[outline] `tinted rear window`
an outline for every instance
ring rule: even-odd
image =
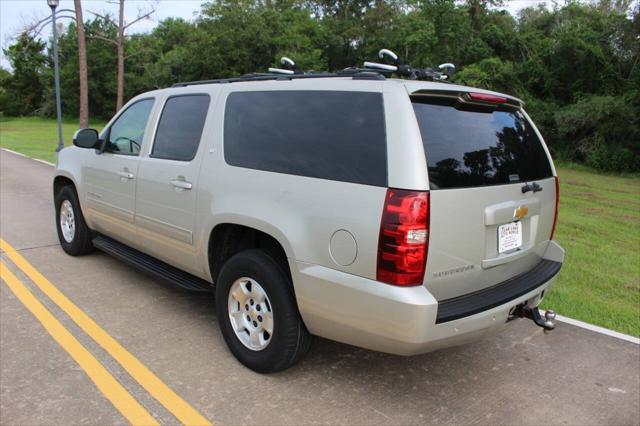
[[[236,166],[288,174],[386,187],[387,178],[386,165],[386,139],[382,97],[380,93],[329,91],[264,91],[260,92],[237,92],[229,95],[226,106],[224,132],[224,153],[227,163]]]
[[[552,176],[551,167],[541,142],[522,112],[501,106],[498,110],[464,110],[456,106],[454,100],[430,98],[426,101],[413,99],[413,105],[419,125],[427,158],[431,189],[471,187],[503,184],[536,180]]]
[[[205,94],[196,94],[194,95],[181,95],[169,98],[164,107],[157,129],[154,145],[150,157],[155,158],[185,161],[190,161],[195,157],[200,141],[211,97]]]

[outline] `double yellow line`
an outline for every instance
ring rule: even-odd
[[[165,384],[151,371],[70,300],[8,243],[0,238],[0,248],[23,273],[52,301],[76,323],[79,327],[111,356],[135,380],[151,395],[182,423],[188,425],[210,425],[209,421]],[[117,380],[47,309],[0,259],[0,275],[14,294],[37,319],[60,346],[75,360],[97,387],[114,406],[133,425],[158,425],[157,421]]]

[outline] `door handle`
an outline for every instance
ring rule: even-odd
[[[534,193],[542,191],[543,189],[538,183],[534,182],[531,185]]]
[[[534,182],[530,184],[526,183],[523,187],[522,185],[521,190],[523,194],[528,192],[533,191],[534,193],[542,191],[543,189],[540,185],[535,182]]]
[[[129,179],[133,179],[134,177],[133,173],[132,173],[127,170],[122,170],[118,172],[118,175],[123,178]]]
[[[174,187],[186,190],[191,190],[192,188],[192,183],[184,180],[177,179],[173,179],[172,181],[171,179],[171,183]]]

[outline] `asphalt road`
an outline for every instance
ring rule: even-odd
[[[129,408],[119,408],[105,393],[94,377],[101,368],[146,412],[162,424],[178,424],[180,413],[195,412],[215,424],[538,424],[640,424],[640,346],[563,323],[548,335],[528,320],[514,321],[503,333],[473,344],[408,358],[377,353],[317,338],[308,356],[295,368],[273,375],[259,375],[241,366],[229,353],[220,334],[211,297],[194,295],[174,290],[101,253],[75,258],[65,255],[57,243],[51,189],[53,167],[0,150],[0,236],[43,277],[37,280],[5,250],[0,255],[4,264],[52,316],[43,323],[32,314],[6,277],[0,285],[0,424],[123,424],[131,422]],[[43,279],[59,290],[85,315],[144,366],[135,368],[118,363],[106,344],[102,346],[65,311],[41,287]],[[99,364],[87,370],[44,328],[58,321]],[[155,397],[163,387],[133,376],[145,368],[185,404],[182,410]]]

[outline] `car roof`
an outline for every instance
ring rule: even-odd
[[[220,83],[224,83],[224,87],[230,84],[239,91],[245,91],[250,88],[273,88],[273,83],[283,81],[304,81],[305,90],[316,85],[319,90],[327,90],[333,81],[338,86],[344,87],[346,82],[353,81],[355,86],[362,87],[363,82],[371,84],[372,90],[381,91],[385,85],[402,85],[409,95],[420,93],[431,94],[439,92],[460,93],[473,92],[504,97],[523,105],[523,101],[516,97],[499,92],[441,81],[424,81],[393,78],[364,78],[360,79],[350,75],[340,76],[335,75],[327,76],[315,76],[311,78],[292,78],[286,75],[276,76],[258,80],[228,79],[179,83],[171,87],[147,92],[136,97],[153,96],[162,94],[191,93],[205,91],[209,88],[220,87]]]

